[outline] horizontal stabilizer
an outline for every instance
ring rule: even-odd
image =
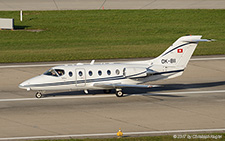
[[[185,41],[184,42],[196,43],[201,42],[208,42],[217,41],[214,39],[200,39],[196,40],[191,40],[187,41],[189,40]]]

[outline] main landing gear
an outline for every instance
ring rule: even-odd
[[[122,89],[116,89],[116,96],[119,97],[123,97],[123,94]],[[105,90],[103,90],[105,94],[108,94],[112,91],[109,89]]]
[[[38,98],[39,99],[43,97],[43,96],[41,92],[37,92],[35,95],[37,99]]]

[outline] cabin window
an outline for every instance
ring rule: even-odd
[[[120,73],[120,72],[117,68],[115,72],[118,76]]]
[[[110,75],[111,75],[111,71],[109,70],[107,70],[107,74]]]
[[[65,71],[61,69],[55,69],[55,71],[59,74],[57,75],[61,76],[65,74]]]
[[[102,74],[102,71],[100,69],[98,72],[99,76],[103,75]]]
[[[93,72],[91,71],[89,71],[89,76],[92,76],[93,74]]]
[[[124,68],[123,71],[123,75],[125,78],[126,74],[126,68]]]
[[[73,75],[73,74],[70,70],[69,75],[71,78]]]
[[[83,72],[81,71],[78,72],[79,76],[83,76]]]

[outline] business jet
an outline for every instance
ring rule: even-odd
[[[115,88],[117,97],[122,97],[123,95],[122,88],[128,87],[129,88],[146,88],[157,87],[157,85],[144,85],[144,83],[152,81],[174,78],[180,76],[184,71],[196,47],[199,42],[206,42],[215,41],[212,39],[201,39],[202,35],[189,35],[181,37],[174,42],[167,50],[157,57],[155,59],[143,61],[133,61],[121,63],[105,63],[97,64],[93,59],[90,64],[82,64],[82,63],[66,65],[57,66],[50,69],[43,74],[39,76],[30,79],[20,84],[18,88],[25,89],[28,91],[33,90],[38,92],[34,95],[38,98],[43,97],[43,91],[56,90],[64,90],[83,91],[88,94],[88,90],[97,90],[101,89],[108,93]]]

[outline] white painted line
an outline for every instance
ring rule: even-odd
[[[23,137],[18,137],[4,138],[0,138],[0,140],[18,140],[33,139],[40,139],[55,138],[70,138],[75,137],[73,138],[78,137],[87,137],[102,136],[114,136],[117,134],[115,133],[105,133],[101,134],[85,134],[69,135],[63,135],[47,136],[39,136]]]
[[[22,101],[26,101],[43,100],[53,100],[70,99],[77,99],[94,98],[101,98],[112,97],[116,97],[115,95],[111,94],[107,95],[93,95],[89,96],[91,95],[75,96],[66,96],[52,97],[48,97],[39,99],[35,98],[25,98],[9,99],[0,99],[0,102],[9,102]],[[217,90],[215,91],[195,91],[181,92],[177,92],[161,93],[153,93],[137,94],[133,94],[129,96],[138,96],[155,95],[175,95],[192,94],[209,93],[225,93],[225,90]]]
[[[162,93],[153,93],[156,94],[165,94],[163,95],[170,94],[177,94],[175,95],[179,94],[177,95],[182,94],[180,95],[185,94],[194,94],[207,93],[224,93],[225,91],[225,90],[218,90],[214,91],[194,91],[180,92],[176,92]]]
[[[20,98],[16,99],[0,99],[0,102],[7,102],[20,101],[28,101],[37,100],[37,98]]]
[[[38,136],[22,137],[14,137],[4,138],[0,138],[0,140],[17,140],[34,139],[39,139],[56,138],[68,138],[85,137],[92,137],[109,136],[116,136],[116,133],[97,133],[95,134],[81,134],[67,135],[63,135],[47,136]],[[153,134],[165,134],[182,133],[191,133],[208,132],[225,132],[225,128],[223,129],[203,129],[187,130],[175,130],[159,131],[153,131],[137,132],[125,132],[122,134],[127,135],[134,135]]]
[[[75,99],[90,98],[100,98],[111,97],[115,97],[115,95],[95,95],[89,96],[83,95],[85,96],[69,96],[57,97],[53,97],[39,98],[41,99],[35,98],[25,98],[9,99],[0,99],[0,102],[6,102],[21,101],[26,101],[41,100],[56,100],[61,99],[59,100],[64,99]]]
[[[130,132],[126,133],[125,131],[124,135],[133,135],[137,134],[135,135],[144,134],[163,134],[178,133],[191,133],[195,132],[193,133],[202,132],[216,132],[223,131],[224,133],[225,129],[225,128],[223,129],[202,129],[188,130],[175,130],[161,131],[156,131],[142,132]]]
[[[30,65],[12,65],[0,66],[0,70],[2,68],[19,68],[34,67],[50,67],[54,66],[65,65],[66,63],[64,64],[44,64]],[[192,61],[198,61],[213,60],[225,60],[225,57],[217,57],[213,58],[197,58],[189,59]],[[70,65],[71,65],[71,63],[67,64]],[[117,61],[115,62],[119,62],[121,61]],[[75,62],[74,64],[76,64]],[[121,62],[122,64],[122,61]]]
[[[211,60],[224,60],[225,58],[225,57],[220,57],[218,58],[194,58],[189,60],[194,61],[198,61]]]
[[[223,102],[225,101],[225,99],[220,99],[216,101]]]
[[[33,67],[46,67],[44,66],[48,67],[53,66],[66,65],[64,64],[40,64],[38,65],[12,65],[4,66],[0,66],[0,68],[20,68]],[[34,64],[35,64],[35,63],[34,62]]]

